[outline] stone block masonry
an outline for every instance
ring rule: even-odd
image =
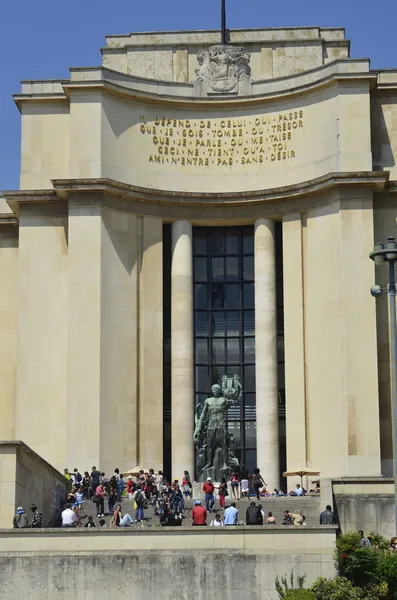
[[[278,527],[268,530],[251,527],[212,529],[198,528],[120,530],[47,530],[38,532],[21,530],[0,532],[0,570],[2,574],[2,585],[0,589],[0,600],[28,597],[32,600],[63,600],[78,595],[88,600],[104,600],[117,590],[131,598],[145,598],[160,595],[163,600],[172,600],[176,597],[186,600],[230,600],[234,595],[241,600],[276,600],[277,594],[274,588],[274,577],[294,570],[297,575],[306,573],[308,585],[319,575],[330,577],[335,573],[332,554],[335,545],[336,527],[329,527],[300,529]]]

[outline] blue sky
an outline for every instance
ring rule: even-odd
[[[133,31],[218,28],[220,20],[220,0],[177,0],[142,2],[134,0],[69,0],[65,2],[51,0],[21,0],[14,2],[3,0],[0,15],[2,48],[0,58],[0,135],[0,189],[18,189],[20,157],[20,116],[11,96],[19,91],[21,79],[67,78],[69,66],[99,66],[101,59],[99,48],[104,45],[105,34],[126,33]],[[397,68],[397,47],[395,30],[397,21],[397,0],[379,0],[373,3],[366,0],[335,0],[326,2],[319,0],[284,1],[254,0],[228,0],[228,28],[301,26],[342,26],[346,28],[346,35],[352,42],[351,57],[370,57],[372,68]]]

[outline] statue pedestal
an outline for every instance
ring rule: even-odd
[[[224,459],[221,448],[217,448],[216,452],[215,450],[214,462],[212,466],[205,469],[203,471],[199,477],[199,481],[205,482],[209,476],[213,481],[220,481],[222,477],[229,478],[231,469],[224,463]]]
[[[192,497],[193,501],[198,499],[203,500],[204,496],[204,494],[202,491],[203,482],[196,482],[192,484]]]

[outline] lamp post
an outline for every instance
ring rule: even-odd
[[[391,348],[391,394],[392,416],[393,457],[393,466],[395,497],[395,516],[396,536],[397,534],[397,351],[396,308],[395,262],[397,261],[397,244],[394,237],[388,237],[386,243],[375,243],[374,250],[369,256],[377,265],[388,261],[389,269],[389,281],[386,290],[379,285],[374,285],[371,289],[371,296],[378,297],[386,292],[389,298],[389,329]]]

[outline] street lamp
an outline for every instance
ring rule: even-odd
[[[386,292],[389,297],[389,311],[390,315],[389,322],[389,327],[391,347],[391,393],[392,415],[393,456],[393,467],[395,494],[395,516],[396,536],[397,534],[397,363],[397,356],[396,299],[395,264],[397,260],[397,244],[394,237],[388,237],[386,243],[376,243],[374,246],[374,251],[369,254],[370,259],[376,264],[389,263],[389,282],[386,289],[378,285],[374,285],[370,291],[372,296],[378,297]]]

